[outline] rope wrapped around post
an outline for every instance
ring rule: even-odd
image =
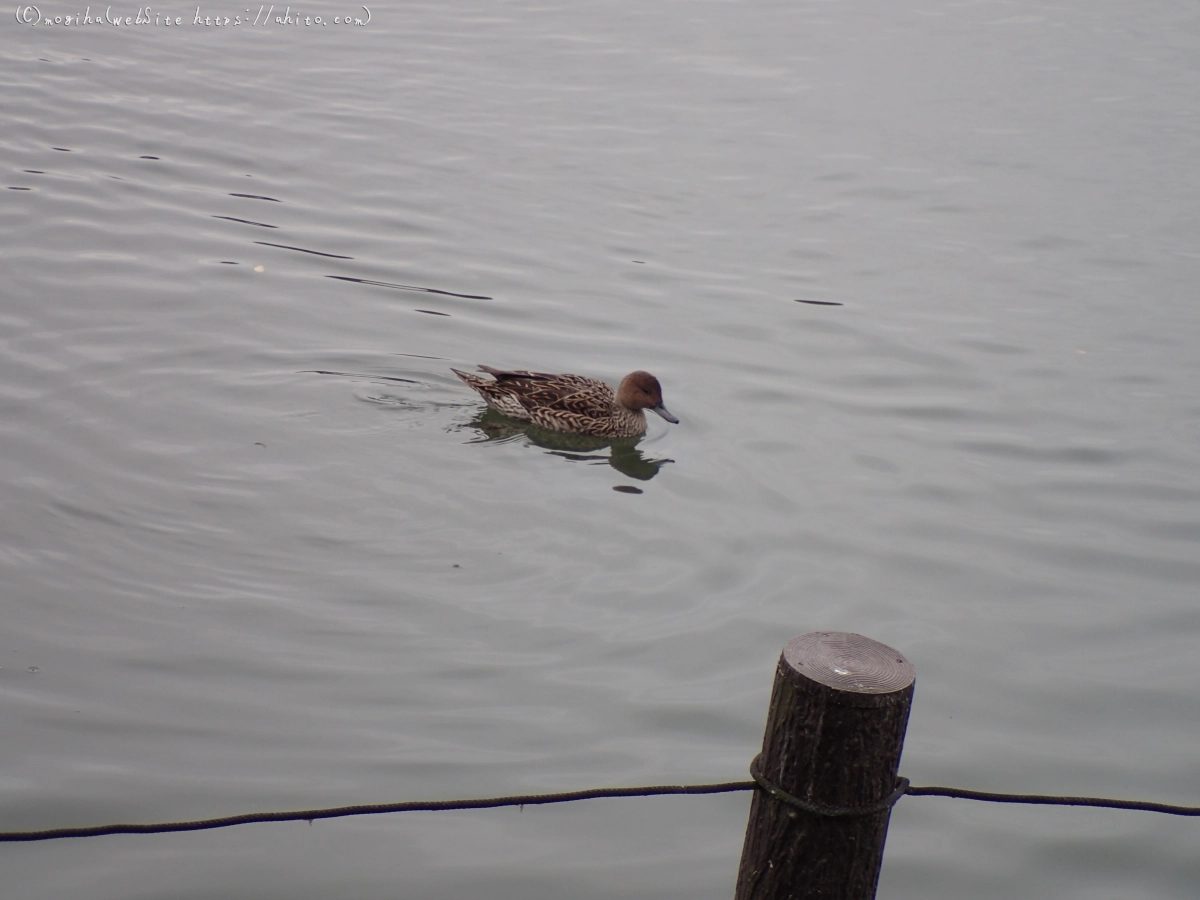
[[[890,794],[875,803],[857,807],[834,807],[805,801],[786,792],[765,778],[760,769],[761,754],[757,754],[751,762],[749,771],[757,786],[778,801],[814,815],[829,817],[848,817],[872,815],[891,809],[910,789],[909,779],[898,775],[896,789]]]

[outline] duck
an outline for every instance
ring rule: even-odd
[[[661,387],[657,378],[646,371],[634,371],[622,379],[616,391],[601,380],[581,375],[544,373],[521,370],[502,370],[480,364],[477,369],[493,377],[489,378],[451,368],[453,372],[484,399],[492,408],[509,417],[560,432],[616,438],[641,436],[647,428],[644,410],[649,409],[670,423],[678,424],[679,420],[664,407]]]

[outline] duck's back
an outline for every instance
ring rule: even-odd
[[[606,418],[612,415],[616,396],[612,388],[601,380],[579,375],[540,373],[521,370],[499,370],[486,366],[479,367],[495,378],[488,393],[505,394],[516,400],[532,420],[544,424],[539,420],[552,413],[571,413],[588,418]]]

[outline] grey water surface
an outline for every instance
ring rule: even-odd
[[[817,629],[858,631],[903,651],[918,681],[902,771],[918,784],[1200,803],[1200,164],[1200,9],[1193,3],[627,2],[304,5],[310,24],[247,21],[259,8],[162,6],[181,24],[97,25],[68,2],[7,18],[0,40],[0,831],[185,819],[261,811],[640,784],[741,780],[760,742],[775,659],[790,636]],[[726,898],[732,893],[750,797],[736,794],[241,826],[220,831],[0,845],[4,898]],[[907,797],[894,810],[880,898],[1195,898],[1200,890],[1199,822],[1144,813],[1020,807]],[[655,417],[637,446],[558,446],[496,420],[449,370],[479,363],[618,378],[642,367],[660,378],[675,427]]]

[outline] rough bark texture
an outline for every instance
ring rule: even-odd
[[[858,635],[822,632],[800,636],[787,644],[777,669],[760,764],[764,777],[783,790],[803,800],[836,807],[868,806],[894,791],[914,684],[913,668],[897,651]],[[761,791],[754,791],[735,900],[870,900],[875,897],[890,812],[856,817],[826,817],[808,813],[778,801]]]

